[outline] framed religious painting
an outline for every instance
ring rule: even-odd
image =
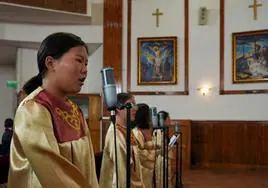
[[[138,57],[137,73],[138,85],[168,85],[177,84],[177,37],[156,37],[152,38],[137,38],[137,53]]]
[[[232,35],[233,62],[233,83],[249,83],[264,82],[268,82],[268,30],[260,30],[258,31],[254,31],[234,33]]]

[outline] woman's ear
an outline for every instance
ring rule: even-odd
[[[53,57],[49,56],[47,56],[45,60],[45,64],[47,68],[48,71],[53,72],[55,71],[55,59]]]

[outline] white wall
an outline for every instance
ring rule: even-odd
[[[18,83],[18,90],[22,87],[27,80],[34,76],[38,73],[37,60],[37,50],[31,49],[19,48],[17,52],[17,69],[16,71]],[[81,93],[100,93],[101,91],[101,78],[100,71],[103,65],[102,60],[102,46],[96,50],[96,52],[89,57],[88,70],[88,75],[83,87],[81,91]]]
[[[18,83],[17,91],[19,91],[28,80],[32,77],[38,74],[37,57],[37,50],[31,49],[22,48],[18,48],[17,53],[16,71],[16,75]]]
[[[219,10],[219,0],[189,0],[189,72],[190,92],[189,96],[136,96],[137,102],[145,102],[152,106],[157,106],[159,110],[168,110],[171,114],[172,118],[200,120],[267,120],[266,109],[268,104],[267,95],[219,95]],[[133,1],[132,6],[132,49],[131,53],[132,61],[132,90],[146,91],[151,90],[182,90],[183,86],[183,77],[182,72],[184,61],[184,36],[183,32],[184,20],[184,0],[169,0],[168,2],[161,0],[148,0],[146,1]],[[137,50],[136,42],[137,37],[174,36],[178,36],[179,85],[175,86],[163,86],[143,87],[137,86],[136,80]],[[263,10],[268,6],[268,2],[262,0],[263,7],[258,9],[258,20],[253,22],[253,17],[252,10],[248,8],[248,4],[252,4],[252,0],[225,0],[226,18],[225,43],[225,81],[227,89],[257,89],[259,88],[268,89],[268,84],[247,84],[233,85],[231,82],[231,68],[232,64],[231,53],[231,32],[235,32],[247,30],[253,30],[267,28],[268,24],[267,20],[268,12]],[[198,26],[198,8],[205,5],[209,11],[209,19],[207,26]],[[201,96],[196,89],[204,84],[213,85],[213,89],[209,96]],[[160,17],[160,28],[155,28],[155,18],[151,15],[157,7],[165,14]],[[124,47],[127,48],[127,44],[126,39],[127,31],[125,26],[124,31]],[[124,50],[124,67],[126,67],[126,50]],[[126,85],[126,71],[124,68],[124,82]],[[126,10],[124,10],[124,21],[127,17]]]
[[[101,46],[89,57],[88,62],[88,68],[87,66],[88,72],[87,77],[80,93],[100,93],[101,91],[102,83],[100,70],[102,69],[103,65],[103,46]]]
[[[4,122],[6,118],[14,118],[14,113],[15,101],[16,93],[15,89],[9,88],[7,88],[6,83],[7,80],[15,80],[15,68],[14,66],[0,65],[0,85],[1,89],[0,106],[0,135],[1,137],[4,130]]]

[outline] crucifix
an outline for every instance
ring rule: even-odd
[[[156,27],[159,27],[159,16],[163,15],[163,13],[159,11],[158,7],[155,12],[151,14],[154,16],[156,16]]]
[[[257,0],[254,0],[254,3],[251,5],[249,5],[249,8],[253,8],[254,21],[255,20],[257,20],[257,9],[258,7],[262,7],[262,4],[257,4]]]

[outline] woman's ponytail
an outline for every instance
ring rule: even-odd
[[[42,86],[42,79],[43,79],[41,74],[39,74],[35,76],[28,80],[24,85],[22,89],[27,95],[28,95],[40,86]]]

